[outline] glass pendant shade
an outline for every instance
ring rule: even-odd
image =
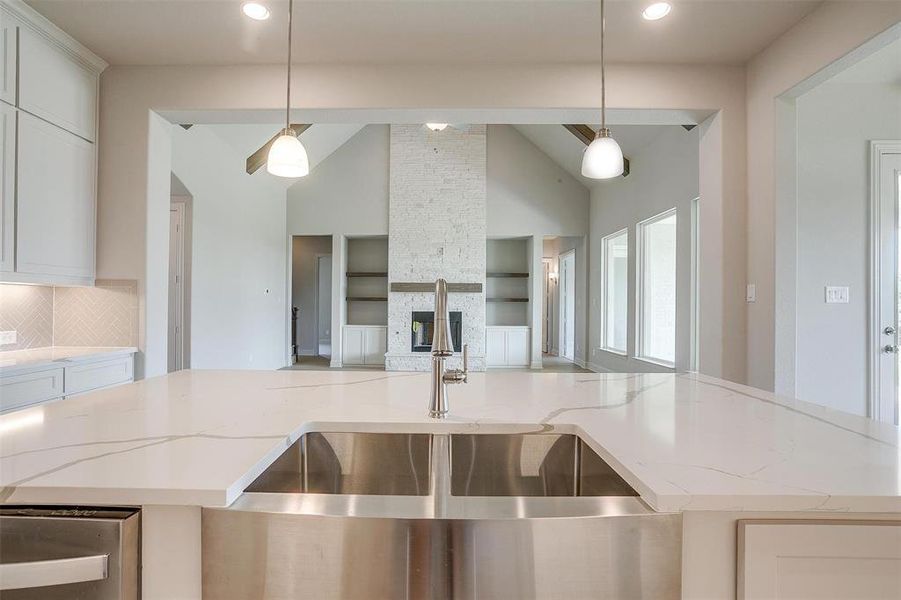
[[[270,174],[282,177],[296,178],[306,176],[309,172],[309,163],[307,153],[301,141],[294,134],[283,134],[275,140],[269,151],[267,159],[267,170]]]
[[[585,177],[593,179],[608,179],[622,175],[624,170],[624,162],[622,150],[617,142],[609,134],[596,137],[585,150],[582,161],[581,174]]]

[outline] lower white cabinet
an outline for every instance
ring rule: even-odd
[[[384,365],[387,348],[387,326],[344,325],[343,329],[342,342],[342,365],[357,366],[363,365],[370,366]]]
[[[530,328],[526,326],[487,326],[486,331],[486,366],[491,367],[519,367],[530,366]]]
[[[14,409],[62,397],[64,393],[64,369],[58,367],[39,371],[0,377],[0,412]]]
[[[0,376],[0,413],[44,402],[130,382],[134,380],[134,354],[121,354],[113,356],[94,356],[81,360],[74,359],[55,364],[51,364],[23,372]]]
[[[738,600],[819,600],[825,598],[849,598],[875,600],[896,600],[901,597],[901,521],[827,520],[739,520],[738,571]]]

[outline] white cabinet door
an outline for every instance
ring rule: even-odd
[[[0,100],[12,105],[16,104],[17,60],[17,21],[4,11],[0,9]]]
[[[516,329],[508,329],[506,332],[506,350],[507,358],[506,362],[507,366],[528,366],[530,351],[529,344],[530,338],[528,328],[518,328]]]
[[[857,600],[896,600],[901,597],[901,521],[839,521],[817,520],[787,521],[769,520],[739,521],[738,600],[812,600],[853,598]]]
[[[486,327],[486,366],[493,367],[506,366],[506,331],[500,328]]]
[[[366,327],[364,333],[363,363],[367,365],[383,365],[385,361],[385,354],[387,350],[387,327]]]
[[[18,123],[18,186],[16,210],[16,270],[21,273],[64,276],[89,279],[94,275],[94,233],[95,221],[94,150],[92,144],[70,133],[30,115],[20,112]]]
[[[18,375],[0,377],[0,412],[9,410],[61,397],[63,393],[64,368],[52,368],[45,370]]]
[[[67,397],[71,395],[133,381],[133,355],[127,355],[105,360],[81,363],[65,367],[65,383],[64,390]]]
[[[364,333],[363,328],[349,326],[345,326],[343,331],[342,344],[342,361],[344,365],[360,365],[364,364]]]
[[[19,59],[18,70],[19,92],[19,107],[88,140],[94,141],[97,104],[97,79],[95,74],[62,49],[24,26],[19,31]]]
[[[15,229],[15,203],[16,131],[16,110],[10,106],[0,103],[0,131],[2,143],[0,147],[0,271],[11,272],[15,269],[14,259],[15,243],[14,239]]]

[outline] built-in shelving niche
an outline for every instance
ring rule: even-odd
[[[346,294],[345,299],[347,306],[347,325],[387,325],[388,267],[388,240],[386,236],[372,237],[348,238],[347,244]]]
[[[528,239],[491,239],[487,241],[486,258],[486,326],[526,326],[529,322],[529,296],[530,280]]]

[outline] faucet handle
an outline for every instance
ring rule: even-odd
[[[464,344],[462,354],[462,367],[463,365],[462,371],[465,376],[468,372],[468,344]]]
[[[463,369],[457,369],[449,370],[444,373],[442,377],[442,381],[447,384],[454,384],[465,383],[469,380],[467,379],[468,371],[468,344],[463,346],[462,356],[463,355]]]

